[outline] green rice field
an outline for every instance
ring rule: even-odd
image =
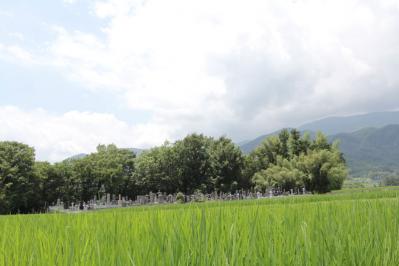
[[[179,265],[399,265],[399,187],[344,190],[326,195],[292,196],[288,197],[245,201],[217,202],[138,207],[97,211],[75,214],[51,214],[0,216],[0,265]]]

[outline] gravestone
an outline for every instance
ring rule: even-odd
[[[118,206],[122,206],[122,198],[121,194],[119,194],[118,199]]]
[[[107,192],[106,199],[106,205],[110,205],[111,199],[111,195],[108,193]]]

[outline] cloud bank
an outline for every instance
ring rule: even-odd
[[[52,27],[57,36],[46,47],[43,62],[57,68],[71,79],[98,93],[111,92],[123,99],[121,103],[132,110],[149,111],[153,114],[148,122],[136,125],[128,125],[109,114],[69,113],[59,116],[36,110],[31,114],[24,114],[18,109],[2,108],[13,115],[21,114],[20,120],[28,119],[28,124],[49,123],[49,132],[71,132],[61,138],[47,136],[43,148],[47,152],[61,140],[65,148],[56,148],[58,155],[51,154],[51,158],[59,158],[63,155],[85,150],[99,142],[116,142],[123,146],[160,144],[166,139],[174,140],[194,131],[212,135],[226,134],[237,140],[247,139],[285,126],[296,126],[307,121],[325,116],[394,109],[398,107],[399,77],[396,72],[399,64],[399,2],[394,0],[329,0],[325,1],[311,0],[284,1],[278,0],[202,0],[109,0],[93,2],[92,14],[104,23],[101,35],[89,32],[67,30],[60,25]],[[20,57],[28,57],[22,50],[0,47]],[[5,136],[12,136],[22,130],[10,124]],[[30,128],[24,137],[41,134]],[[97,134],[85,134],[86,130]]]
[[[147,146],[153,144],[147,139],[166,139],[164,132],[168,132],[170,128],[163,128],[159,126],[150,124],[144,125],[131,126],[110,114],[71,111],[61,115],[53,114],[41,109],[32,110],[26,111],[14,106],[0,107],[0,135],[2,139],[19,141],[30,145],[36,148],[38,160],[60,161],[74,154],[94,152],[98,144],[106,144],[113,143],[121,147],[138,147]]]

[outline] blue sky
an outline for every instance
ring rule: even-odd
[[[122,147],[146,148],[163,143],[166,139],[173,141],[193,132],[201,132],[214,136],[227,135],[239,142],[284,127],[292,127],[321,117],[397,109],[399,84],[397,69],[399,58],[399,0],[300,0],[292,1],[270,0],[201,0],[35,0],[0,1],[0,140],[17,140],[35,147],[38,159],[56,161],[78,153],[94,151],[98,143],[114,143]]]
[[[42,108],[55,113],[63,113],[72,110],[114,113],[119,117],[132,123],[141,122],[148,119],[148,112],[131,112],[126,107],[122,106],[114,94],[105,92],[101,94],[85,90],[84,85],[71,81],[61,72],[48,65],[37,66],[6,62],[2,61],[0,65],[0,82],[5,89],[0,91],[0,105],[15,105],[27,110],[37,108]],[[1,5],[1,10],[0,42],[6,45],[19,45],[30,52],[41,54],[49,42],[56,38],[56,34],[52,28],[59,25],[68,30],[90,31],[96,33],[97,37],[102,35],[100,29],[103,24],[101,20],[92,15],[90,9],[93,5],[93,1],[79,1],[73,4],[62,1],[9,1]]]

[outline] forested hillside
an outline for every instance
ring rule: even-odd
[[[304,131],[314,131],[312,132],[321,131],[328,135],[333,135],[343,133],[349,133],[357,131],[366,128],[373,127],[378,128],[394,124],[399,124],[399,111],[394,112],[383,112],[369,113],[360,115],[356,115],[343,117],[330,117],[312,122],[303,125],[299,127],[299,130]]]
[[[381,112],[343,117],[331,117],[308,123],[299,127],[300,132],[303,134],[307,132],[311,138],[315,138],[316,132],[321,131],[328,135],[328,139],[331,141],[339,140],[341,149],[345,156],[350,170],[350,175],[354,177],[371,178],[379,178],[386,175],[396,174],[399,170],[399,111],[394,112]],[[272,133],[263,135],[251,140],[241,143],[240,148],[246,154],[250,153],[260,146],[263,141],[268,137],[277,135],[282,131],[280,130]]]
[[[389,172],[399,172],[399,125],[391,125],[381,128],[367,128],[351,133],[345,133],[339,134],[329,137],[330,140],[339,140],[341,144],[340,147],[346,158],[351,172],[351,175],[359,177],[372,177]]]
[[[350,172],[349,173],[352,177],[377,178],[389,174],[396,174],[399,170],[399,125],[389,125],[382,128],[366,128],[350,133],[344,133],[328,136],[329,142],[339,141],[341,150],[343,153],[347,161]],[[249,153],[259,147],[264,139],[269,137],[278,135],[278,131],[269,135],[262,136],[241,146],[244,153]],[[314,132],[307,132],[311,138],[314,138],[315,134]]]

